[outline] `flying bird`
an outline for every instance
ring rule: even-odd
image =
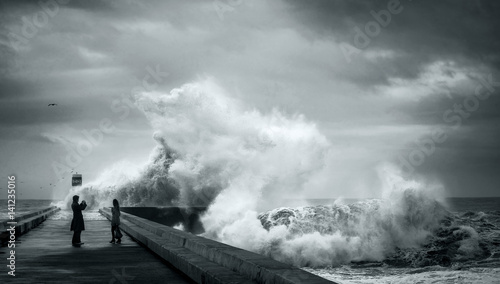
[[[49,106],[57,106],[57,104],[53,103],[49,104],[47,105]]]

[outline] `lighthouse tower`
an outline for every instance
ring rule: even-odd
[[[72,186],[81,186],[82,184],[82,175],[80,174],[73,174],[72,177]]]

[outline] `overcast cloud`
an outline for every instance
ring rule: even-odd
[[[166,93],[186,83],[209,77],[249,109],[267,112],[277,108],[290,115],[303,114],[325,134],[335,150],[326,170],[331,171],[333,184],[312,189],[309,197],[320,198],[377,196],[380,192],[369,190],[376,179],[376,168],[381,162],[408,160],[401,165],[443,183],[449,196],[499,196],[500,171],[500,113],[499,109],[500,69],[500,3],[493,1],[333,1],[326,0],[151,1],[72,0],[68,1],[44,1],[45,9],[36,1],[2,1],[0,5],[0,155],[2,159],[0,171],[6,186],[6,175],[16,174],[26,188],[18,198],[51,198],[67,191],[69,180],[59,180],[53,168],[54,163],[63,160],[70,147],[86,136],[81,132],[99,128],[104,121],[110,121],[115,129],[74,169],[90,180],[111,164],[123,159],[139,165],[146,162],[155,143],[149,120],[131,103],[140,86]],[[442,142],[436,143],[431,155],[417,156],[415,140],[432,139],[437,130]],[[379,15],[383,25],[375,24],[374,14]],[[479,87],[481,97],[473,96]]]

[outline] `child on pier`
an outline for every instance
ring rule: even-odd
[[[116,233],[116,239],[118,239],[116,243],[121,243],[121,240],[122,234],[119,228],[120,222],[120,215],[121,215],[118,200],[114,198],[113,202],[113,206],[111,210],[112,211],[111,230],[112,235],[112,239],[109,243],[115,243],[115,231]]]

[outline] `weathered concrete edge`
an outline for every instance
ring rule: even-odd
[[[36,227],[47,219],[51,215],[60,210],[61,209],[55,206],[54,206],[40,210],[33,211],[23,215],[15,218],[12,222],[16,222],[15,227],[15,231],[17,236],[24,234]],[[7,228],[14,226],[13,224],[8,224],[9,221],[3,222],[4,229],[2,229],[2,233],[6,233]]]
[[[208,239],[178,230],[126,213],[122,212],[122,218],[148,231],[153,234],[173,243],[179,247],[186,248],[195,253],[211,261],[229,269],[237,272],[260,283],[267,283],[287,284],[298,283],[327,284],[335,283],[295,267],[279,262],[267,257]],[[110,208],[102,208],[101,214],[110,216]]]
[[[51,206],[43,209],[35,210],[28,212],[20,216],[15,217],[14,220],[3,219],[1,223],[3,225],[6,227],[8,225],[7,222],[20,222],[20,221],[28,219],[54,209],[58,207],[55,206]]]
[[[188,277],[197,283],[204,284],[208,283],[221,284],[235,284],[239,283],[246,284],[255,284],[257,283],[237,273],[219,265],[183,247],[177,245],[136,225],[129,221],[122,218],[120,228],[134,239],[141,243],[153,252],[182,272]],[[101,210],[98,211],[108,219],[111,219],[111,213]]]

